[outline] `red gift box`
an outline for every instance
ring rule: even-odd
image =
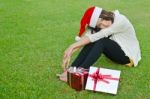
[[[67,82],[69,86],[77,91],[80,91],[85,89],[86,82],[87,80],[88,74],[87,70],[86,70],[82,68],[70,67],[67,71]]]

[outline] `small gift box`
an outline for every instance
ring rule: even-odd
[[[90,67],[89,75],[88,76],[86,85],[85,89],[87,90],[91,90],[96,91],[108,93],[112,94],[116,94],[117,92],[119,82],[120,74],[121,72],[117,70],[114,70],[102,68]]]
[[[81,91],[81,90],[85,89],[86,81],[87,81],[88,71],[82,68],[70,67],[67,71],[67,81],[68,85],[77,91]]]

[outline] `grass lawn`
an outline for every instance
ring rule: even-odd
[[[149,0],[0,0],[0,99],[38,99],[36,98],[45,99],[150,99],[150,44],[149,46],[150,38],[150,31],[149,33],[150,25],[150,13]],[[94,65],[98,67],[103,67],[113,69],[121,70],[121,81],[119,85],[118,94],[115,96],[109,94],[101,93],[94,93],[89,91],[85,91],[77,92],[69,87],[68,85],[62,82],[57,79],[56,74],[62,72],[61,64],[63,52],[70,44],[74,42],[74,38],[77,33],[79,29],[79,23],[84,11],[88,7],[94,5],[99,6],[109,10],[120,9],[118,10],[128,17],[133,24],[137,33],[137,36],[140,43],[142,55],[142,60],[137,67],[133,68],[129,68],[124,66],[113,63],[104,56],[97,61]],[[73,55],[72,61],[78,53],[78,52]]]

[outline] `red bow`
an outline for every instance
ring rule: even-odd
[[[98,72],[101,70],[98,68],[97,71],[92,74],[89,74],[89,77],[93,78],[91,79],[94,80],[94,85],[93,89],[95,92],[96,88],[96,85],[98,81],[101,81],[105,83],[110,84],[108,83],[110,82],[105,79],[114,80],[119,80],[119,78],[114,78],[110,75],[104,75]]]

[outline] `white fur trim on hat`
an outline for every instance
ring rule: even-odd
[[[94,28],[95,28],[97,22],[100,15],[102,11],[102,8],[96,7],[95,8],[92,15],[90,22],[90,24],[89,25]]]
[[[80,41],[81,37],[77,36],[75,38],[76,41]]]

